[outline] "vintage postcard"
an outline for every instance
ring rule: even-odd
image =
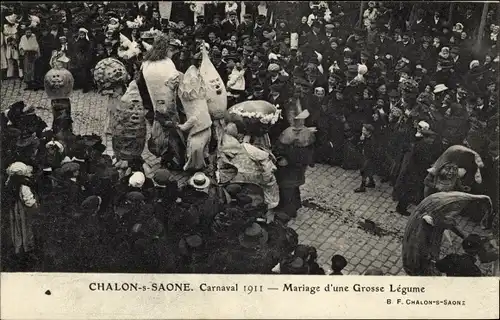
[[[82,319],[377,318],[381,319],[414,318],[499,319],[498,103],[500,7],[496,2],[312,1],[128,1],[5,2],[1,3],[1,152],[0,157],[1,223],[1,319]]]

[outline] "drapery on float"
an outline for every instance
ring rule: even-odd
[[[246,101],[235,105],[228,109],[226,116],[227,122],[234,122],[237,126],[239,131],[246,135],[245,142],[249,142],[253,139],[254,140],[253,144],[257,144],[268,150],[271,148],[268,132],[271,127],[278,121],[281,111],[272,104],[263,100],[258,100],[254,101]]]
[[[197,67],[192,64],[188,69],[179,85],[178,94],[183,106],[187,118],[186,122],[178,126],[182,132],[188,132],[186,155],[187,161],[183,168],[185,171],[192,170],[199,170],[205,168],[207,164],[205,159],[209,157],[208,150],[208,146],[211,136],[211,128],[212,122],[209,112],[206,97],[206,87],[204,82]]]
[[[492,205],[491,200],[488,196],[482,195],[474,195],[462,192],[454,191],[449,192],[440,192],[430,195],[421,202],[410,217],[405,229],[402,248],[403,268],[408,275],[417,276],[433,276],[440,275],[434,264],[439,258],[443,236],[451,230],[459,236],[463,238],[464,236],[458,228],[458,223],[455,218],[460,215],[465,215],[468,213],[466,208],[469,204],[474,203],[478,204],[483,215],[483,220],[488,220],[492,212]]]

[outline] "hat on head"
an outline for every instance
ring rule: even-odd
[[[12,163],[6,170],[7,175],[10,176],[16,175],[21,176],[29,176],[33,171],[33,167],[25,164],[25,163],[17,161],[17,162]]]
[[[337,271],[339,271],[343,269],[347,266],[347,260],[341,255],[334,255],[331,259],[332,268]]]
[[[247,14],[244,14],[243,18],[244,16],[244,19],[252,19],[253,18],[251,14],[245,13]]]
[[[125,199],[130,201],[135,202],[145,201],[146,199],[144,195],[140,192],[136,191],[131,191],[126,194]]]
[[[375,130],[374,126],[370,124],[363,124],[363,128],[364,128],[370,132],[374,132]]]
[[[322,24],[318,21],[314,21],[311,27],[314,28],[319,28],[319,30],[322,26]]]
[[[358,73],[358,66],[356,65],[349,65],[347,71],[345,73],[346,75],[351,76],[356,76]]]
[[[327,30],[333,31],[335,27],[333,24],[326,24],[325,27],[326,31]]]
[[[228,184],[225,188],[225,189],[231,196],[235,196],[242,190],[242,186],[240,184],[236,184],[232,183],[234,184]]]
[[[283,85],[276,83],[274,84],[272,84],[269,88],[271,92],[280,92],[283,87]]]
[[[196,250],[200,249],[204,243],[202,238],[200,235],[194,234],[196,235],[191,235],[183,237],[179,242],[179,245],[178,245],[180,253],[185,256],[189,256],[191,254]]]
[[[286,274],[307,274],[308,272],[308,266],[306,263],[303,258],[294,256],[280,263],[281,273]]]
[[[309,117],[310,115],[309,111],[306,109],[305,109],[294,118],[296,120],[303,120]]]
[[[96,213],[99,209],[102,202],[102,198],[98,196],[94,195],[88,197],[82,202],[80,208],[81,206],[82,211],[91,213],[92,214]]]
[[[268,242],[269,236],[267,231],[262,228],[259,224],[253,223],[252,225],[245,229],[243,233],[240,234],[238,238],[241,246],[248,248],[255,248],[260,246],[264,246]]]
[[[197,189],[204,189],[210,185],[210,179],[202,172],[196,172],[189,180],[189,184],[192,186]]]
[[[153,177],[153,181],[159,186],[166,186],[170,181],[171,176],[172,176],[171,172],[167,169],[158,169],[155,173]]]
[[[80,170],[80,166],[78,163],[72,162],[67,162],[69,163],[64,163],[61,167],[63,173],[67,174],[68,173],[72,173],[76,172]]]
[[[266,16],[264,15],[258,15],[257,19],[256,20],[257,22],[262,23],[266,21]]]
[[[476,234],[470,234],[465,238],[463,239],[462,243],[462,247],[465,252],[476,252],[480,250],[483,242],[482,237]]]
[[[469,65],[469,69],[474,69],[472,68],[478,67],[480,66],[480,62],[478,60],[475,60],[471,61]]]
[[[169,44],[171,46],[179,48],[182,47],[182,42],[180,40],[176,39],[170,39]]]
[[[308,81],[305,79],[301,77],[298,77],[294,79],[294,84],[297,85],[303,86],[307,87],[312,88],[312,84]]]
[[[145,182],[146,177],[145,176],[143,172],[137,171],[130,176],[130,177],[128,181],[128,185],[131,187],[137,188],[141,188]]]
[[[450,52],[453,53],[457,54],[460,53],[460,49],[457,47],[455,46],[451,48]]]
[[[274,71],[278,71],[280,70],[280,66],[278,64],[272,63],[268,66],[268,71],[272,72]]]
[[[439,93],[447,90],[449,88],[444,84],[437,84],[434,88],[433,92],[435,93]]]

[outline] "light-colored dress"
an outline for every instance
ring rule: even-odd
[[[40,56],[40,48],[35,35],[33,33],[29,38],[25,35],[22,36],[19,45],[19,50],[23,53],[24,61],[23,65],[24,71],[24,81],[27,83],[33,82],[35,79],[35,63],[36,59]]]
[[[18,34],[18,24],[11,25],[7,24],[4,24],[3,32],[5,43],[5,57],[7,61],[7,77],[13,77],[15,73],[15,68],[18,68],[15,63],[15,60],[19,60],[18,42],[17,38]],[[22,75],[22,70],[18,70],[21,77]]]
[[[11,239],[14,246],[15,252],[16,254],[24,252],[29,252],[34,250],[35,241],[32,226],[32,218],[34,211],[38,209],[38,204],[36,196],[32,191],[31,188],[25,185],[21,185],[18,196],[14,205],[10,212]]]
[[[3,32],[1,32],[0,35],[0,65],[2,70],[7,69],[7,65],[6,52],[4,37]]]

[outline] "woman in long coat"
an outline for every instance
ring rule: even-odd
[[[318,146],[316,150],[315,157],[316,161],[320,163],[324,163],[332,165],[341,165],[343,158],[343,150],[345,141],[344,132],[345,121],[344,112],[344,107],[343,102],[335,97],[331,97],[327,102],[321,106],[320,115],[318,122],[318,131],[317,135],[318,141]]]
[[[290,217],[296,217],[297,211],[301,207],[300,186],[305,183],[305,172],[308,166],[313,164],[313,159],[315,136],[315,130],[304,126],[304,121],[310,113],[306,110],[295,117],[294,125],[285,130],[280,137],[273,152],[278,160],[278,168],[276,175],[280,191],[280,208]]]

